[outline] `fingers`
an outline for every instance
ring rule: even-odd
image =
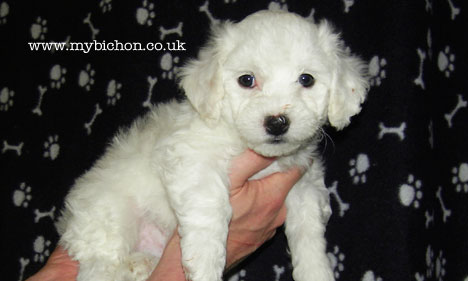
[[[38,272],[34,275],[30,277],[27,281],[34,281],[55,280],[59,280],[68,281],[75,280],[78,273],[79,266],[78,262],[71,259],[66,250],[62,247],[58,246],[52,253],[47,262],[45,266]]]
[[[231,165],[231,174],[230,178],[232,187],[237,187],[242,185],[251,177],[258,172],[269,166],[270,164],[274,162],[275,158],[268,158],[260,155],[249,149],[243,153],[239,156],[234,159]]]

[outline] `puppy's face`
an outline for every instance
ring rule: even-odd
[[[345,53],[336,35],[332,33],[327,24],[316,25],[294,14],[264,11],[254,14],[237,24],[226,23],[221,29],[215,30],[215,36],[210,46],[202,51],[198,60],[192,62],[184,69],[182,83],[189,99],[202,116],[213,122],[221,118],[231,124],[236,128],[248,147],[265,156],[280,156],[292,153],[317,135],[322,125],[329,120],[332,125],[341,128],[347,124],[351,116],[358,112],[365,93],[366,83],[362,75],[363,63]],[[202,82],[209,86],[204,94],[195,90]],[[207,75],[208,79],[204,81],[199,77],[200,73]],[[197,82],[191,80],[195,75],[199,78]]]

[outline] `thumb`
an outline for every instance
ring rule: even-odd
[[[243,185],[247,180],[258,172],[269,166],[276,159],[262,156],[249,149],[234,159],[231,165],[230,170],[230,175],[231,187],[239,187]]]

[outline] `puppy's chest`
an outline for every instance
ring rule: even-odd
[[[299,154],[294,156],[282,157],[273,162],[271,165],[257,173],[249,179],[253,180],[263,178],[274,173],[279,172],[283,172],[293,167],[308,167],[312,161],[310,157],[301,157]]]
[[[259,179],[274,173],[286,171],[294,167],[299,167],[308,170],[313,166],[317,166],[317,167],[321,165],[321,159],[316,152],[317,147],[315,143],[310,143],[310,144],[297,151],[291,155],[279,157],[269,166],[256,174],[249,179]]]

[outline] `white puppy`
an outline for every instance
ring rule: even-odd
[[[78,280],[145,280],[156,264],[168,239],[177,226],[181,238],[182,260],[187,278],[193,281],[220,281],[225,264],[225,247],[231,215],[228,173],[232,159],[249,148],[262,155],[278,157],[276,162],[256,177],[297,166],[305,169],[305,174],[288,195],[286,228],[294,269],[293,274],[296,281],[335,279],[326,254],[325,226],[330,215],[329,195],[325,186],[322,164],[315,151],[322,134],[321,127],[328,122],[340,130],[350,122],[350,117],[358,113],[366,94],[367,84],[363,62],[348,53],[339,38],[325,21],[315,24],[293,13],[261,11],[248,17],[239,23],[228,22],[213,28],[213,35],[208,45],[200,51],[198,58],[189,62],[182,70],[180,82],[189,100],[159,105],[124,132],[118,134],[104,156],[88,172],[78,179],[66,199],[66,206],[58,225],[61,236],[60,242],[80,264]]]

